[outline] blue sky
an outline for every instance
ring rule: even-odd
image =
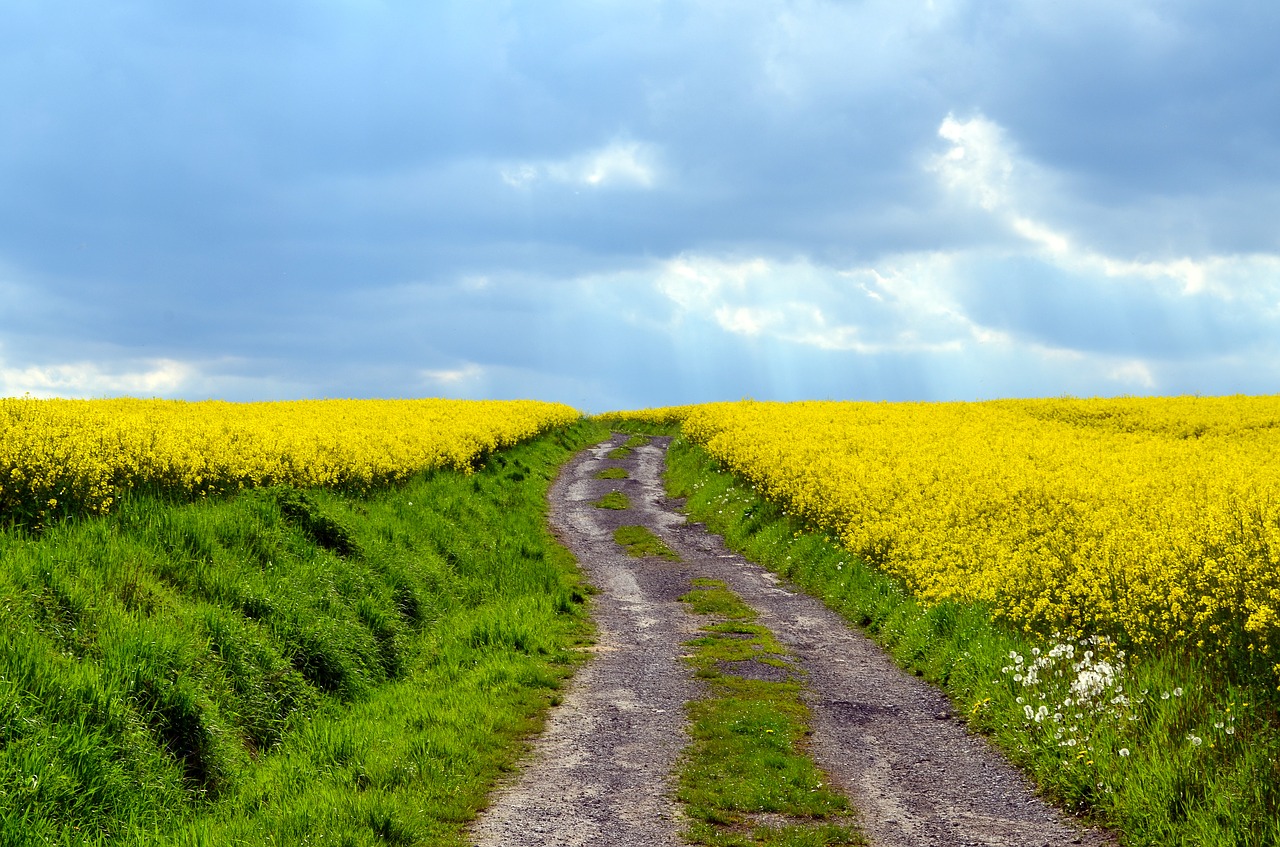
[[[0,0],[0,395],[285,399],[301,397],[536,397],[591,411],[731,399],[962,400],[1012,396],[1280,393],[1280,3],[1254,2],[956,0],[454,3],[343,1]]]

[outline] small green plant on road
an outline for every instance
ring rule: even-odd
[[[626,495],[619,491],[613,491],[603,497],[595,504],[597,508],[613,510],[625,510],[630,508],[630,502]]]
[[[642,526],[629,525],[620,527],[614,532],[614,540],[625,549],[628,555],[640,558],[647,557],[661,558],[674,562],[680,562],[680,556],[668,547],[661,539],[648,529]]]
[[[614,460],[620,460],[628,458],[632,453],[634,448],[642,446],[649,442],[649,438],[642,435],[633,435],[622,445],[609,451],[607,457]]]

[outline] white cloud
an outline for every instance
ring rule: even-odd
[[[651,150],[637,143],[614,144],[586,156],[583,161],[566,166],[567,179],[580,181],[591,186],[601,187],[617,185],[651,188],[656,177]]]
[[[1055,256],[1068,256],[1071,251],[1071,242],[1066,236],[1051,229],[1031,219],[1016,216],[1011,218],[1010,224],[1016,233],[1048,253]]]
[[[894,265],[877,268],[838,269],[802,259],[782,261],[758,257],[737,261],[688,253],[659,266],[654,287],[677,307],[673,330],[683,330],[687,320],[701,318],[736,336],[770,339],[816,349],[870,354],[956,350],[969,341],[990,341],[990,334],[971,324],[933,283],[950,265],[943,254],[927,254],[896,257]]]
[[[954,356],[957,369],[991,367],[1001,372],[1001,384],[1035,383],[1034,373],[1044,374],[1046,395],[1064,381],[1095,390],[1157,391],[1171,384],[1169,364],[1189,349],[1196,355],[1224,355],[1240,342],[1231,329],[1280,319],[1280,255],[1224,255],[1159,258],[1117,256],[1094,247],[1053,222],[1045,192],[1066,190],[1060,177],[1020,156],[1001,126],[980,116],[962,121],[948,115],[937,131],[951,148],[925,165],[947,194],[959,200],[958,215],[984,215],[1004,229],[1007,239],[955,249],[893,253],[862,265],[838,268],[803,258],[780,259],[761,255],[733,259],[689,252],[658,265],[652,285],[674,308],[673,333],[697,332],[689,323],[699,320],[733,336],[816,351],[852,353],[863,357]],[[1213,298],[1215,313],[1201,315],[1206,296]]]
[[[23,367],[0,366],[0,396],[19,396],[28,394],[34,397],[96,397],[125,395],[144,396],[171,396],[187,389],[198,374],[194,367],[186,363],[168,359],[143,361],[138,369],[113,370],[88,362],[30,365]]]
[[[721,306],[714,311],[716,322],[723,328],[733,333],[746,336],[757,336],[771,326],[777,324],[783,319],[783,315],[779,310],[737,306]]]
[[[452,389],[476,384],[482,381],[486,375],[486,369],[475,363],[467,363],[459,367],[450,369],[424,369],[419,372],[419,376],[424,382],[441,388]]]
[[[542,171],[538,166],[526,163],[519,163],[500,167],[500,174],[504,182],[512,187],[521,188],[531,184],[540,178]]]
[[[1033,254],[1070,273],[1107,277],[1118,281],[1137,280],[1171,284],[1187,296],[1206,292],[1225,300],[1256,289],[1260,283],[1280,292],[1280,256],[1260,254],[1240,255],[1183,256],[1164,259],[1148,259],[1112,255],[1075,242],[1067,233],[1036,216],[1030,197],[1058,187],[1040,166],[1021,158],[1000,126],[980,116],[962,122],[950,114],[939,124],[938,136],[952,144],[949,150],[933,159],[929,166],[946,191],[992,216],[1031,246]]]
[[[1014,158],[1008,150],[1003,131],[998,125],[981,117],[975,117],[963,122],[948,114],[939,127],[938,135],[953,145],[947,152],[934,158],[930,166],[945,189],[961,195],[970,202],[987,211],[1000,211],[1009,204],[1010,181],[1014,171]]]
[[[175,397],[197,400],[213,398],[243,401],[273,400],[317,396],[313,385],[289,380],[264,371],[261,361],[229,356],[194,360],[167,358],[142,358],[123,354],[115,357],[107,354],[92,361],[81,358],[58,361],[29,361],[15,362],[0,355],[0,396],[31,396],[36,398]]]
[[[761,258],[736,261],[704,256],[680,256],[663,264],[656,282],[656,288],[683,309],[706,311],[719,302],[724,290],[740,294],[746,291],[749,284],[768,280],[771,273],[770,263]]]
[[[1135,385],[1146,390],[1155,389],[1157,382],[1149,364],[1140,360],[1131,360],[1119,363],[1112,367],[1107,374],[1109,378],[1118,382]]]
[[[499,167],[500,176],[506,184],[515,188],[525,188],[544,181],[577,185],[590,188],[635,189],[650,189],[656,186],[659,176],[659,154],[656,145],[635,141],[616,141],[602,147],[560,160],[513,162]]]

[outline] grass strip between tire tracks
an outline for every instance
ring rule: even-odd
[[[696,613],[716,619],[702,628],[703,635],[687,645],[694,649],[688,660],[709,689],[709,696],[689,703],[691,741],[680,770],[678,796],[692,821],[685,837],[694,843],[719,847],[827,845],[862,845],[866,842],[854,827],[847,800],[826,787],[826,779],[803,750],[810,716],[801,698],[800,671],[788,661],[786,651],[766,628],[755,623],[755,613],[719,580],[694,579],[693,590],[681,598]]]

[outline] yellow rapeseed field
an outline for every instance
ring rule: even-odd
[[[0,524],[14,522],[37,526],[57,515],[107,512],[123,491],[143,487],[190,498],[262,485],[330,486],[354,491],[401,480],[421,470],[443,468],[469,470],[476,457],[578,419],[580,413],[564,405],[531,401],[380,400],[327,400],[255,403],[197,402],[127,399],[99,400],[55,400],[0,398]]]
[[[1280,672],[1280,531],[1280,396],[1256,397],[996,401],[977,403],[727,403],[642,412],[663,419],[682,418],[684,433],[789,511],[838,536],[849,550],[901,578],[926,601],[947,598],[986,601],[1004,618],[1035,633],[1107,634],[1131,644],[1181,643]]]

